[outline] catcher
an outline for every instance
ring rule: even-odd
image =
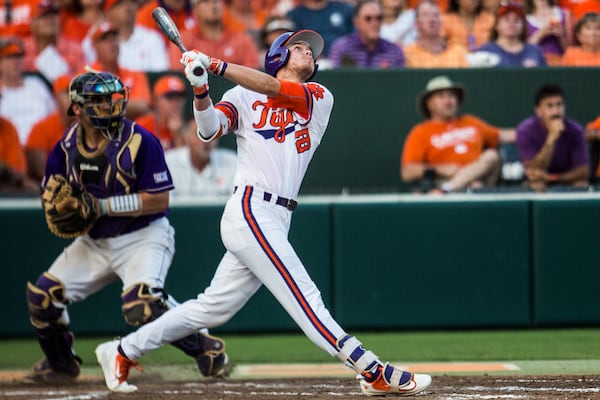
[[[128,98],[128,89],[116,75],[89,70],[70,81],[69,94],[72,103],[68,112],[78,117],[78,122],[68,129],[49,155],[42,184],[42,202],[46,220],[51,231],[61,237],[75,239],[34,283],[27,282],[27,296],[30,318],[45,357],[33,367],[32,380],[61,384],[73,381],[79,376],[81,360],[73,350],[73,335],[69,328],[68,305],[85,299],[116,279],[122,280],[122,313],[128,325],[141,325],[153,320],[177,304],[164,290],[165,279],[174,253],[174,230],[167,218],[170,191],[173,185],[160,143],[150,132],[124,117]],[[203,331],[171,343],[193,358],[204,376],[223,376],[227,374],[227,358],[224,341]]]

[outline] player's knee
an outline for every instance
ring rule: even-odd
[[[162,288],[152,288],[148,285],[144,283],[137,283],[124,290],[121,295],[122,303],[122,313],[127,324],[134,326],[141,325],[151,321],[157,318],[169,309],[166,302],[167,296]]]
[[[61,318],[64,308],[59,306],[61,304],[65,305],[69,303],[65,297],[65,288],[63,282],[45,271],[38,279],[35,284],[28,282],[26,292],[31,323],[37,328],[42,329],[48,327],[49,324],[57,321]]]

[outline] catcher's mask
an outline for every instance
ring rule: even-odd
[[[296,32],[286,32],[277,37],[273,42],[265,55],[264,68],[268,74],[275,76],[279,70],[287,64],[290,54],[288,47],[297,42],[306,42],[309,46],[312,52],[312,58],[316,61],[322,52],[324,47],[324,41],[320,34],[311,30],[301,30]],[[309,80],[313,78],[317,72],[318,66],[315,62],[313,74],[307,79]]]
[[[82,108],[85,116],[89,119],[93,127],[97,129],[110,140],[116,132],[121,122],[125,115],[125,111],[129,96],[129,90],[116,75],[103,71],[89,71],[75,77],[70,83],[69,88],[69,96],[72,104],[68,112],[69,115],[74,115],[72,108],[73,104],[75,104]]]

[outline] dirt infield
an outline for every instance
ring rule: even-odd
[[[355,380],[347,378],[242,379],[216,380],[209,379],[178,382],[160,381],[159,377],[145,375],[129,380],[139,386],[139,392],[130,394],[112,394],[107,391],[102,381],[94,379],[67,386],[48,386],[18,382],[0,382],[0,398],[8,400],[80,400],[103,399],[153,400],[190,400],[194,399],[211,400],[280,400],[309,398],[313,400],[332,400],[368,398],[362,395]],[[600,376],[563,376],[434,376],[432,387],[414,398],[437,400],[506,399],[543,400],[600,399]]]

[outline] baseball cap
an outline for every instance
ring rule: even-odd
[[[465,90],[461,84],[453,82],[446,76],[438,76],[429,80],[424,90],[417,96],[417,109],[425,118],[430,118],[430,113],[426,105],[427,100],[432,93],[443,90],[452,90],[457,94],[459,106],[464,100]]]
[[[91,37],[92,42],[97,42],[95,41],[105,38],[109,34],[113,33],[116,34],[118,33],[118,28],[108,22],[102,22],[104,23],[97,24],[91,27],[89,33],[90,39]]]
[[[522,18],[523,18],[525,14],[524,13],[523,8],[520,4],[508,1],[509,2],[501,2],[501,3],[496,13],[496,14],[498,18],[508,13],[509,12],[513,12],[520,16]]]
[[[0,40],[0,57],[19,56],[25,56],[25,49],[24,44],[22,40],[16,37],[7,37],[9,38],[4,38]]]
[[[32,10],[32,18],[37,18],[49,14],[58,14],[60,10],[58,6],[51,0],[41,0]]]
[[[155,97],[171,94],[178,94],[185,95],[186,87],[182,79],[174,75],[165,75],[158,79],[155,84],[153,89],[153,93]]]

